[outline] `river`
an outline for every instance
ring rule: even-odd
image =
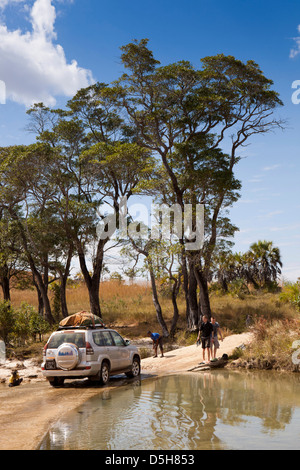
[[[227,450],[270,449],[300,450],[300,375],[274,373],[270,371],[254,372],[238,372],[223,370],[219,371],[183,374],[143,380],[135,380],[120,388],[106,391],[90,399],[74,411],[63,416],[49,431],[42,443],[41,450],[170,450]]]

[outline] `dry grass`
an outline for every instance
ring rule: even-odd
[[[127,284],[116,281],[103,282],[100,288],[100,299],[103,318],[106,323],[122,329],[128,329],[127,334],[134,336],[145,336],[148,330],[158,328],[155,311],[152,300],[151,288],[145,283]],[[290,304],[279,301],[279,294],[254,294],[245,297],[244,299],[234,298],[228,295],[223,296],[211,295],[211,301],[212,311],[220,324],[226,336],[233,333],[240,333],[245,331],[247,315],[251,315],[253,319],[263,317],[268,321],[283,320],[292,320],[300,316]],[[83,284],[76,287],[70,287],[67,291],[67,300],[70,315],[82,310],[89,310],[89,299],[87,290]],[[18,308],[23,301],[37,308],[37,296],[35,290],[22,291],[13,289],[11,293],[12,297],[12,304]],[[184,334],[185,326],[185,303],[184,296],[179,296],[178,303],[181,318],[177,326],[184,331],[178,333],[178,342],[187,343],[195,339]],[[161,297],[161,304],[165,320],[169,325],[172,319],[173,311],[171,300],[165,297]]]
[[[244,351],[239,351],[239,366],[250,368],[272,368],[284,370],[296,370],[292,360],[293,351],[291,348],[293,341],[300,339],[300,314],[289,303],[281,302],[279,294],[269,294],[257,293],[241,299],[237,297],[211,295],[211,301],[212,311],[220,325],[224,336],[245,331],[247,315],[251,315],[253,322],[252,328],[255,335],[255,341]],[[102,283],[100,290],[100,299],[103,317],[106,324],[115,327],[127,338],[136,338],[145,337],[149,329],[154,331],[159,329],[152,300],[151,288],[147,284],[137,283],[131,285],[120,283],[116,280]],[[185,307],[185,301],[182,295],[178,300],[180,315],[177,333],[173,343],[165,346],[173,348],[174,344],[181,346],[187,346],[196,342],[196,333],[190,333],[186,332]],[[80,285],[75,288],[70,286],[67,291],[67,299],[70,314],[83,310],[89,310],[89,303],[88,292],[84,285]],[[21,291],[12,289],[12,304],[18,308],[23,301],[37,308],[37,296],[34,290]],[[161,305],[166,323],[170,325],[173,313],[171,300],[165,297],[161,297]],[[145,357],[149,354],[149,350],[144,350]]]
[[[211,301],[212,310],[220,324],[222,324],[235,333],[242,333],[245,329],[247,316],[250,315],[253,319],[262,317],[269,321],[284,319],[292,320],[299,317],[299,315],[291,305],[280,301],[279,294],[272,294],[260,293],[247,296],[243,299],[237,298],[233,298],[229,296],[212,296]]]

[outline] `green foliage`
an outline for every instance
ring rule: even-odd
[[[123,282],[124,282],[124,280],[121,274],[117,272],[113,272],[110,276],[110,280],[115,281],[120,284]]]
[[[14,326],[14,313],[9,302],[5,301],[1,302],[0,303],[0,338],[7,344],[9,340],[9,338]]]
[[[6,344],[10,342],[14,344],[20,345],[32,340],[36,340],[36,336],[38,335],[40,340],[42,335],[46,333],[50,330],[50,325],[36,312],[34,308],[26,303],[22,303],[19,309],[13,309],[9,302],[0,302],[0,336]]]
[[[146,266],[150,273],[152,289],[156,290],[155,281],[159,280],[163,292],[170,293],[176,310],[176,300],[182,284],[186,298],[190,295],[187,290],[191,268],[201,290],[202,309],[209,309],[207,287],[213,266],[213,257],[219,241],[232,238],[238,228],[229,220],[227,211],[240,197],[241,182],[235,176],[235,168],[240,159],[238,152],[253,135],[265,133],[283,125],[272,116],[275,108],[282,105],[278,95],[272,88],[273,82],[264,76],[258,65],[253,61],[242,62],[234,57],[220,54],[202,59],[200,70],[184,60],[162,66],[149,48],[147,38],[123,46],[121,59],[126,72],[117,81],[110,84],[98,83],[77,92],[64,109],[53,110],[40,103],[34,105],[28,112],[30,122],[28,128],[38,136],[36,144],[0,148],[0,211],[7,210],[4,230],[0,230],[0,262],[6,269],[18,252],[24,253],[26,268],[31,270],[43,300],[45,315],[49,322],[55,323],[48,295],[50,279],[54,277],[66,280],[69,275],[72,257],[76,254],[79,258],[84,280],[90,292],[91,304],[95,314],[100,314],[99,287],[108,240],[102,240],[96,228],[107,219],[102,209],[107,203],[114,209],[119,220],[122,197],[150,195],[157,201],[170,205],[205,204],[205,226],[206,240],[203,247],[195,253],[189,253],[188,237],[180,235],[179,247],[159,243],[140,251],[146,258]],[[224,263],[218,277],[225,289],[228,282],[246,278],[255,286],[270,285],[275,281],[281,265],[279,253],[264,241],[252,246],[247,259],[233,260],[239,271],[233,278]],[[20,315],[17,335],[25,341],[31,335],[25,331],[26,316],[23,310]],[[57,319],[60,311],[58,286],[54,286],[53,314]],[[188,327],[196,326],[198,320],[187,311]],[[91,274],[88,268],[88,258],[93,245]],[[136,271],[136,263],[128,273],[133,278]],[[17,246],[17,251],[11,251],[12,240]]]
[[[282,302],[289,303],[299,311],[300,311],[300,279],[296,282],[285,282],[282,291],[280,295],[280,299]]]
[[[20,345],[32,340],[35,340],[38,334],[40,340],[42,335],[49,331],[50,325],[36,312],[34,308],[26,303],[22,303],[19,309],[14,312],[14,323],[12,331],[12,338]]]
[[[271,241],[258,241],[257,243],[253,243],[248,251],[244,253],[233,253],[230,251],[221,251],[214,256],[213,276],[222,292],[230,293],[235,296],[243,296],[250,293],[249,286],[251,286],[257,290],[260,289],[270,292],[274,292],[278,291],[278,277],[281,273],[282,262],[279,248],[274,246]],[[213,289],[217,292],[217,286]]]

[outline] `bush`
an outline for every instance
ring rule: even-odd
[[[14,326],[14,312],[9,302],[5,301],[1,302],[0,303],[0,336],[6,345],[8,343]]]
[[[299,312],[300,310],[300,280],[298,280],[298,281],[294,283],[290,282],[285,283],[285,284],[280,295],[280,299],[282,302],[289,303],[295,307]]]
[[[36,336],[39,335],[39,339],[41,340],[42,335],[46,333],[50,330],[50,325],[37,313],[33,307],[23,302],[18,310],[13,309],[9,302],[5,302],[0,302],[0,336],[7,345],[10,342],[17,343],[17,345],[22,345],[31,340],[36,340]]]
[[[252,361],[256,367],[265,368],[272,368],[293,371],[298,370],[292,361],[292,354],[293,352],[292,345],[294,341],[299,340],[300,336],[300,322],[298,319],[290,320],[282,320],[268,321],[263,318],[259,318],[254,323],[251,329],[254,335],[254,339],[244,352],[243,357],[247,362]]]
[[[15,312],[15,321],[13,329],[13,335],[16,340],[19,344],[24,344],[30,340],[36,340],[36,336],[39,335],[40,341],[43,334],[49,331],[50,326],[36,311],[32,306],[26,303],[22,303],[18,311]]]

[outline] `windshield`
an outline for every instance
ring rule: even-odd
[[[85,339],[85,334],[83,333],[76,333],[70,332],[68,333],[64,332],[62,333],[57,333],[52,336],[48,344],[48,348],[52,349],[56,349],[64,343],[70,343],[74,344],[79,348],[83,348],[86,346]]]

